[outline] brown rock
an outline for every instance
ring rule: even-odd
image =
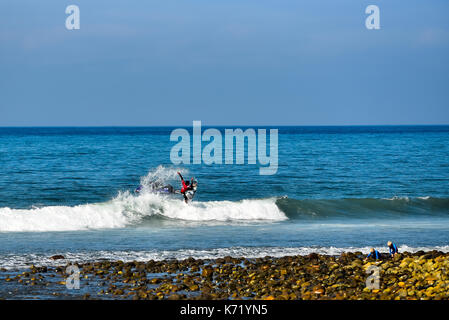
[[[55,260],[64,259],[66,258],[62,255],[53,255],[55,256],[51,256],[50,259]]]

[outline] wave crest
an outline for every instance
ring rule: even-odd
[[[120,228],[140,223],[143,219],[150,217],[161,216],[166,218],[193,221],[224,221],[243,220],[247,221],[256,220],[283,220],[287,218],[274,203],[276,199],[244,200],[236,202],[227,201],[194,202],[187,205],[181,200],[155,194],[145,193],[138,196],[126,192],[120,194],[112,200],[104,203],[88,204],[70,207],[66,206],[52,206],[29,209],[20,209],[0,208],[0,231],[18,232],[23,231],[70,231],[91,229]]]

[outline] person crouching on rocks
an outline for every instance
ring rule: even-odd
[[[399,253],[398,250],[397,246],[393,243],[390,240],[389,242],[388,240],[387,245],[389,248],[389,250],[391,258],[392,258],[397,254]]]
[[[366,259],[373,258],[376,260],[377,260],[381,259],[381,255],[378,251],[373,248],[371,248],[370,252],[366,258]]]

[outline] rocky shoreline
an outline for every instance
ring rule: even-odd
[[[66,284],[73,281],[66,272],[66,267],[39,267],[31,266],[28,270],[15,272],[6,270],[0,270],[0,299],[99,299],[232,299],[303,300],[322,299],[326,300],[373,299],[388,300],[449,299],[449,254],[438,251],[403,253],[392,259],[386,256],[380,261],[365,260],[365,255],[360,252],[345,253],[337,257],[312,253],[306,256],[288,256],[280,258],[265,257],[252,259],[227,257],[210,260],[193,259],[137,262],[103,261],[73,264],[79,268],[80,289],[68,289]]]

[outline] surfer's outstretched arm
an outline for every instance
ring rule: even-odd
[[[180,177],[183,182],[184,180],[180,172],[177,172]]]

